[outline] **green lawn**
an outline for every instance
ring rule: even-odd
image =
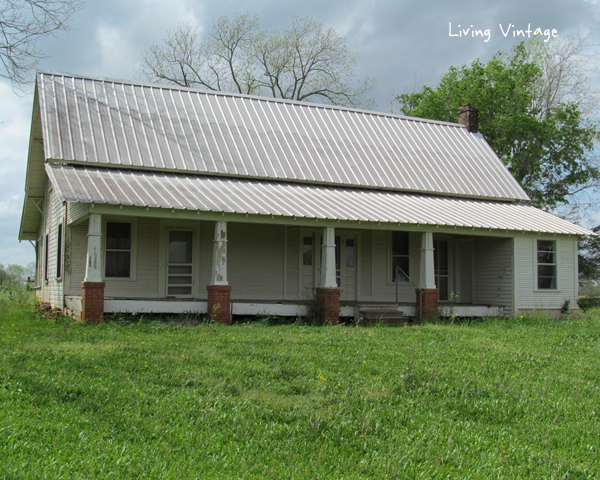
[[[559,321],[536,318],[494,320],[466,325],[428,325],[394,328],[267,326],[258,321],[229,327],[203,325],[191,327],[171,322],[110,322],[95,326],[45,320],[28,305],[15,306],[3,293],[0,297],[0,478],[422,478],[600,478],[600,310],[591,311],[579,318]]]

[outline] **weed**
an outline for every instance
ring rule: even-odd
[[[448,302],[444,304],[440,304],[438,307],[438,316],[443,319],[452,323],[456,320],[458,316],[455,311],[456,304],[458,300],[460,293],[451,291],[449,295]]]

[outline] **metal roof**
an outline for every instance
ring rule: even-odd
[[[314,184],[341,185],[470,197],[479,197],[510,200],[525,200],[529,198],[480,134],[470,133],[461,125],[332,106],[174,87],[77,76],[63,73],[37,72],[37,87],[44,141],[44,158],[69,163],[84,162],[97,165],[290,181]]]
[[[580,235],[588,235],[592,232],[533,207],[515,203],[457,198],[408,193],[298,184],[286,182],[265,181],[167,173],[56,165],[46,164],[46,170],[53,185],[62,201],[204,211],[357,221],[449,226]]]

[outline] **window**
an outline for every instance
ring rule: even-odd
[[[552,240],[537,240],[537,288],[541,290],[557,290],[557,265],[556,242]]]
[[[48,239],[49,241],[49,236],[50,235],[46,234],[45,241],[45,249],[44,270],[44,280],[48,281],[48,266],[49,250]]]
[[[355,244],[354,239],[346,239],[345,242],[346,245],[345,252],[346,267],[350,267],[351,268],[355,266]]]
[[[313,236],[304,236],[303,239],[303,266],[313,266]]]
[[[402,270],[404,274],[398,271],[399,276],[398,281],[408,281],[407,275],[409,274],[409,237],[408,232],[403,232],[393,231],[391,239],[391,248],[392,282],[396,282],[396,274],[398,268]]]
[[[56,277],[59,278],[62,276],[62,224],[58,224],[57,241],[57,264]]]
[[[105,277],[120,278],[129,278],[131,275],[131,255],[132,233],[131,223],[111,222],[106,222],[106,248]]]
[[[442,301],[448,300],[449,281],[448,278],[448,240],[434,240],[434,263],[435,283],[438,289],[438,299]]]

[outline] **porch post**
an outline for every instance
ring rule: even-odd
[[[230,297],[231,287],[228,283],[227,276],[227,222],[217,221],[215,225],[215,234],[213,246],[213,257],[211,277],[210,283],[207,287],[208,295],[208,314],[213,320],[227,324],[231,324],[231,306]]]
[[[322,310],[325,320],[333,324],[339,323],[339,304],[340,290],[337,286],[336,279],[335,248],[335,232],[333,227],[325,227],[323,233],[322,256],[320,278],[320,286],[317,290],[317,304],[320,310]]]
[[[82,304],[81,319],[87,323],[98,323],[102,321],[104,313],[104,294],[105,284],[102,278],[102,233],[101,214],[91,214],[89,219],[88,236],[88,241],[85,276],[82,285]]]
[[[422,315],[427,316],[436,315],[438,311],[438,290],[435,284],[434,254],[433,241],[433,232],[423,232],[421,239],[420,262],[420,288],[423,293],[418,289],[416,290],[417,300],[416,308],[418,312],[422,308]]]

